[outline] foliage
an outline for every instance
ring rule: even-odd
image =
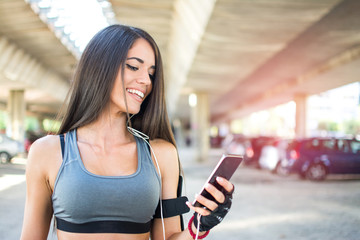
[[[26,131],[35,131],[39,129],[39,124],[38,120],[34,117],[26,117],[25,120],[25,127]]]
[[[354,119],[346,121],[344,123],[344,132],[347,134],[357,135],[360,134],[360,122],[359,120],[355,120]]]
[[[60,128],[60,124],[62,124],[58,121],[49,119],[45,119],[43,122],[43,127],[46,132],[50,132],[53,133],[57,132]]]
[[[318,130],[329,132],[335,132],[342,133],[347,135],[351,135],[356,136],[354,135],[360,134],[360,121],[355,119],[351,119],[353,120],[347,120],[340,123],[332,121],[326,121],[324,120],[319,122],[318,125]]]
[[[7,114],[3,111],[0,111],[0,130],[6,129],[7,118]]]

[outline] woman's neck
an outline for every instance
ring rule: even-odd
[[[126,143],[134,139],[132,135],[127,131],[127,118],[126,113],[116,114],[118,115],[112,115],[108,112],[104,112],[104,113],[100,115],[98,119],[92,123],[89,124],[82,127],[78,128],[77,133],[78,141],[99,145],[104,147],[108,145]]]

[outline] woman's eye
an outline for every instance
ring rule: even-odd
[[[136,67],[132,66],[128,64],[126,64],[126,65],[129,69],[133,71],[137,71],[139,69]]]

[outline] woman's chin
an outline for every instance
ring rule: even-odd
[[[129,114],[134,115],[134,114],[138,114],[140,110],[140,108],[135,108],[137,109],[133,108],[129,108],[128,110]]]

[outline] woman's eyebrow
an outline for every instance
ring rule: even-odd
[[[129,60],[134,59],[143,64],[144,62],[145,61],[137,57],[131,57],[126,59]]]
[[[128,58],[127,59],[127,60],[131,60],[134,59],[143,64],[144,62],[145,61],[137,57],[130,57]],[[150,67],[153,69],[157,69],[156,68],[154,65]]]

